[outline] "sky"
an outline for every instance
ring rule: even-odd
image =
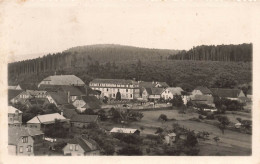
[[[164,1],[155,0],[151,1],[143,0],[135,0],[131,1],[123,0],[90,0],[86,1],[80,0],[54,0],[26,1],[3,1],[2,6],[1,38],[2,49],[8,56],[8,61],[11,62],[38,57],[49,53],[60,52],[72,47],[95,44],[117,44],[151,48],[187,50],[198,45],[239,44],[252,42],[252,17],[254,8],[250,3],[210,2],[200,2]]]

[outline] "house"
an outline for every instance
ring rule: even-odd
[[[223,98],[226,98],[232,100],[243,101],[244,97],[245,99],[246,97],[243,91],[239,89],[235,89],[219,88],[212,88],[210,89],[215,97],[216,96]]]
[[[63,94],[66,94],[67,99],[65,100],[69,103],[71,103],[82,96],[85,96],[86,94],[86,92],[84,86],[74,86],[58,85],[41,85],[39,88],[39,89],[48,91],[48,93],[56,94],[60,97],[62,96],[64,99],[65,95],[61,95],[62,93],[60,92],[63,92]],[[55,96],[54,94],[53,96]]]
[[[63,123],[65,124],[65,123],[69,124],[69,119],[67,119],[63,116],[58,113],[53,113],[51,114],[39,115],[34,117],[30,120],[27,123],[27,127],[38,129],[38,130],[43,129],[47,126],[54,124],[56,120],[58,120]]]
[[[162,93],[164,89],[162,88],[150,88],[151,93],[150,94],[148,89],[148,93],[149,95],[148,99],[153,101],[158,100],[161,98],[161,93]]]
[[[176,95],[182,95],[183,89],[179,87],[169,87],[165,89],[164,89],[162,93],[161,92],[161,97],[166,100],[170,99],[174,99],[172,98]]]
[[[99,118],[98,115],[86,115],[74,114],[70,119],[71,126],[76,127],[82,128],[86,127],[91,123],[98,123]]]
[[[215,107],[214,100],[213,96],[211,95],[196,95],[189,97],[191,98],[191,102],[194,104],[205,104],[210,106]]]
[[[75,100],[72,104],[76,107],[79,112],[83,112],[87,109],[91,109],[93,110],[97,109],[101,109],[101,105],[102,105],[101,101],[94,96],[83,96],[79,99]]]
[[[55,76],[50,76],[44,79],[38,84],[38,88],[42,85],[58,85],[75,86],[84,86],[85,84],[80,78],[74,75],[53,75]]]
[[[55,104],[56,107],[60,108],[61,106],[69,104],[70,101],[66,93],[59,91],[55,92],[48,92],[46,97],[49,101],[50,103]]]
[[[19,85],[9,86],[8,85],[8,89],[15,90],[22,90],[21,86],[18,84]]]
[[[48,99],[46,98],[28,98],[30,99],[26,99],[24,103],[24,105],[28,108],[32,107],[33,106],[41,106],[42,107],[50,103]]]
[[[11,106],[8,106],[8,125],[11,126],[21,126],[22,122],[22,112],[19,110]]]
[[[19,102],[24,103],[24,102],[28,97],[29,99],[29,94],[22,90],[16,90],[8,89],[8,102],[14,104],[15,104]]]
[[[111,133],[116,133],[131,134],[135,134],[140,135],[140,131],[138,129],[124,128],[115,128],[117,127],[113,128],[110,132]]]
[[[17,155],[30,156],[35,155],[35,154],[43,144],[43,140],[44,136],[43,132],[39,130],[30,128],[29,127],[25,127],[19,126],[21,127],[17,127],[11,126],[13,127],[8,127],[8,151],[9,155]]]
[[[164,143],[171,146],[173,145],[176,139],[176,135],[173,131],[172,133],[167,133],[164,137]]]
[[[101,92],[100,96],[101,98],[105,97],[109,98],[116,99],[116,95],[120,95],[118,96],[122,99],[130,100],[133,99],[136,99],[140,97],[140,90],[138,82],[134,81],[135,80],[116,79],[94,79],[89,83],[89,87],[94,90],[97,90]]]
[[[212,94],[211,90],[206,87],[200,86],[197,87],[192,91],[191,96],[198,95],[212,95]]]
[[[79,138],[75,138],[69,141],[68,142],[66,146],[62,149],[64,154],[64,155],[79,156],[91,156],[100,155],[100,149],[97,143],[93,140],[89,138],[84,137],[77,137]]]

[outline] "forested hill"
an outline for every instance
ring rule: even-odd
[[[213,46],[215,45],[209,46],[204,45],[195,47],[187,51],[180,51],[179,53],[172,55],[169,56],[169,59],[176,60],[197,60],[204,61],[202,60],[211,61],[218,61],[235,62],[242,61],[247,62],[251,62],[252,60],[252,44],[241,44],[237,45],[221,45]]]
[[[84,68],[94,64],[96,65],[100,64],[104,64],[108,62],[117,62],[129,60],[167,60],[168,56],[174,54],[178,52],[177,50],[150,49],[146,48],[141,48],[129,46],[116,45],[112,44],[104,44],[100,45],[95,45],[83,46],[71,48],[60,53],[48,54],[42,57],[34,59],[22,61],[11,63],[8,66],[9,75],[17,75],[28,74],[41,73],[49,71],[60,71],[64,69],[77,67]]]

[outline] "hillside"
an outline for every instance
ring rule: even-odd
[[[253,48],[252,44],[240,44],[238,45],[219,45],[215,46],[213,45],[209,46],[203,45],[195,47],[187,51],[181,51],[176,54],[172,55],[169,56],[169,59],[176,60],[189,60],[210,61],[216,61],[235,62],[242,61],[247,62],[251,62],[252,60],[252,56]]]
[[[36,85],[47,76],[57,74],[74,74],[82,79],[87,84],[94,78],[120,78],[141,80],[148,81],[166,81],[171,86],[180,86],[188,90],[192,89],[199,85],[205,85],[210,87],[216,78],[223,73],[234,81],[234,84],[241,84],[250,83],[252,80],[252,62],[245,62],[203,61],[179,60],[169,60],[169,56],[178,52],[175,50],[166,50],[154,49],[140,48],[128,46],[112,45],[93,45],[91,46],[84,46],[71,48],[61,53],[51,54],[40,58],[13,63],[8,64],[8,81],[9,85],[20,84],[25,88],[36,89]]]

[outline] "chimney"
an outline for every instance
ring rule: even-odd
[[[63,110],[61,110],[61,114],[63,117],[64,112],[63,114]]]
[[[70,91],[68,91],[67,94],[68,99],[68,103],[70,103]]]
[[[56,70],[54,74],[56,77]]]

